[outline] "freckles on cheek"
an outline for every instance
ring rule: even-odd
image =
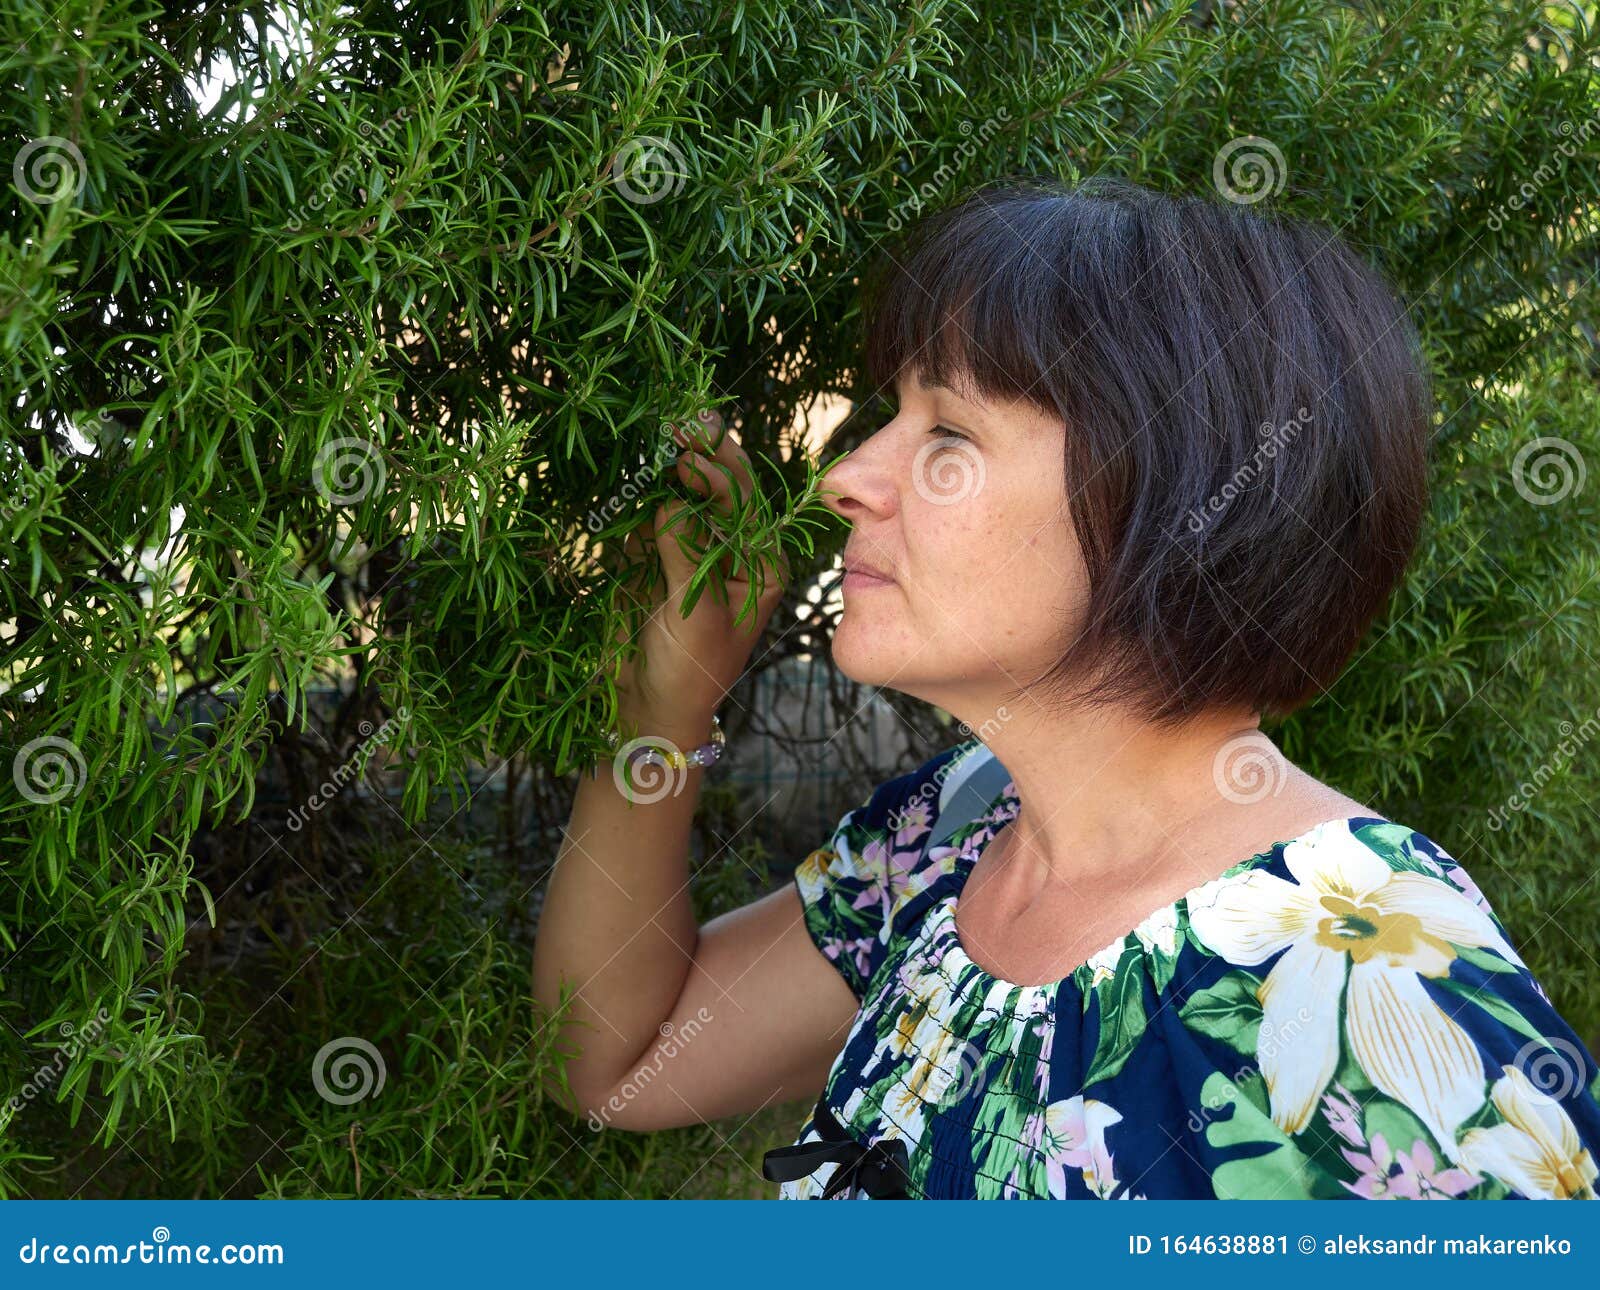
[[[1027,588],[1006,572],[994,571],[990,577],[964,577],[951,586],[948,595],[951,617],[961,624],[963,638],[975,641],[1004,639],[1016,635],[1016,617],[1020,598],[1028,594]]]

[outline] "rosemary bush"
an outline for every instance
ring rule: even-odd
[[[1593,5],[1238,3],[637,3],[152,4],[147,0],[14,0],[1,11],[0,156],[12,164],[0,207],[0,651],[0,1082],[0,1192],[9,1195],[621,1195],[760,1192],[739,1153],[799,1118],[642,1137],[590,1132],[535,1099],[549,1051],[527,987],[533,910],[572,768],[601,753],[615,707],[607,660],[639,611],[622,591],[623,539],[670,492],[668,423],[723,404],[763,475],[701,566],[709,589],[721,553],[786,551],[815,575],[842,538],[816,503],[819,461],[796,434],[796,417],[835,398],[851,409],[828,451],[869,434],[878,412],[854,348],[859,273],[917,215],[990,178],[1104,173],[1327,221],[1383,268],[1414,307],[1439,391],[1433,516],[1408,586],[1337,687],[1278,731],[1291,758],[1440,842],[1474,872],[1560,1007],[1588,1036],[1600,1032],[1593,749],[1600,713],[1595,595],[1600,521],[1584,468],[1600,449],[1595,330],[1600,129]],[[543,777],[541,807],[493,845],[460,824],[472,766]],[[828,610],[800,577],[762,662],[825,649]],[[747,898],[804,852],[727,863],[710,837],[705,870],[721,904]]]

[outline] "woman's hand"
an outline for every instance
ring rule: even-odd
[[[703,520],[692,515],[687,500],[662,503],[651,519],[628,537],[624,548],[634,557],[658,558],[664,575],[649,598],[637,573],[627,586],[649,611],[638,637],[639,652],[619,667],[617,682],[620,713],[644,730],[674,733],[685,727],[699,731],[738,679],[785,589],[788,569],[762,563],[755,614],[737,627],[734,620],[748,593],[752,568],[731,574],[732,559],[725,558],[720,570],[727,576],[724,596],[708,581],[687,618],[681,613],[687,586],[702,556],[717,539]],[[679,479],[703,498],[711,498],[718,517],[733,513],[735,488],[744,495],[755,486],[748,456],[713,410],[691,429],[687,424],[674,429],[674,437],[689,448],[674,463]]]
[[[653,776],[644,793],[631,793],[616,759],[609,774],[582,775],[545,896],[534,952],[534,998],[559,1028],[553,1043],[567,1057],[541,1077],[552,1100],[590,1118],[591,1127],[654,1130],[754,1112],[775,1102],[816,1097],[858,1006],[850,985],[812,941],[794,883],[698,927],[690,892],[690,831],[703,774]],[[681,613],[687,587],[714,535],[683,525],[692,504],[715,526],[733,511],[736,487],[748,503],[752,474],[744,451],[713,416],[694,431],[707,455],[678,462],[678,478],[705,501],[669,501],[624,546],[632,552],[622,589],[645,601],[642,573],[659,571],[634,653],[617,678],[621,713],[657,751],[665,740],[682,752],[706,740],[715,706],[738,679],[783,591],[781,572],[753,559],[722,596],[707,586],[686,619]],[[733,626],[754,576],[759,597],[748,622]]]

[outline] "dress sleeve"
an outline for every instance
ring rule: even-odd
[[[1465,1199],[1594,1198],[1600,1149],[1600,1074],[1594,1058],[1536,980],[1480,889],[1460,864],[1424,835],[1392,821],[1326,824],[1282,848],[1283,877],[1271,866],[1257,866],[1206,885],[1187,900],[1188,936],[1235,965],[1184,1005],[1184,1021],[1205,1035],[1253,1052],[1259,1075],[1241,1082],[1215,1070],[1206,1078],[1216,1099],[1242,1108],[1228,1119],[1207,1110],[1200,1122],[1212,1147],[1244,1148],[1268,1141],[1293,1150],[1233,1156],[1212,1172],[1217,1195],[1261,1197],[1298,1192],[1314,1197]]]
[[[1594,1199],[1600,1151],[1600,1067],[1525,964],[1477,884],[1453,858],[1422,835],[1412,831],[1405,865],[1371,902],[1390,935],[1384,952],[1352,965],[1343,1022],[1360,1066],[1377,1089],[1408,1108],[1444,1149],[1437,1158],[1401,1128],[1406,1120],[1366,1107],[1364,1142],[1343,1154],[1359,1171],[1349,1190],[1360,1197]]]
[[[859,1001],[865,997],[867,986],[885,956],[897,895],[922,853],[928,830],[929,813],[925,797],[916,791],[917,774],[881,784],[868,801],[845,813],[824,845],[811,852],[795,869],[794,880],[802,905],[806,928],[820,952],[836,967]]]
[[[1436,996],[1448,1017],[1462,1028],[1482,1059],[1486,1084],[1484,1100],[1458,1126],[1457,1165],[1480,1181],[1468,1194],[1535,1199],[1597,1199],[1596,1182],[1600,1169],[1600,1066],[1504,936],[1505,931],[1476,884],[1457,862],[1435,846],[1432,854],[1445,880],[1481,911],[1501,939],[1498,945],[1485,935],[1480,944],[1454,943],[1455,958]]]

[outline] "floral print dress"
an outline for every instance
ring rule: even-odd
[[[1333,820],[1249,858],[1149,916],[1057,983],[1029,986],[996,978],[967,956],[954,927],[960,889],[986,844],[1019,811],[1015,787],[994,755],[975,739],[878,788],[794,873],[809,933],[861,1001],[850,1032],[796,1146],[769,1153],[769,1160],[835,1139],[856,1151],[894,1149],[900,1180],[892,1192],[864,1186],[842,1157],[796,1178],[803,1154],[777,1173],[782,1198],[905,1196],[916,1198],[1594,1198],[1600,1142],[1600,1069],[1517,955],[1476,884],[1442,848],[1411,829],[1376,816]]]

